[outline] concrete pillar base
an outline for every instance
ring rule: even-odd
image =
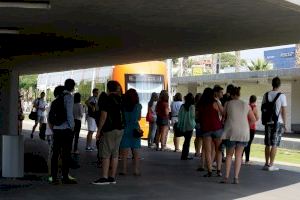
[[[3,177],[12,178],[23,177],[24,175],[24,137],[21,135],[2,135],[2,175]]]

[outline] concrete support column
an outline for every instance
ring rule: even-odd
[[[2,139],[1,145],[2,155],[1,161],[2,171],[2,177],[22,177],[24,170],[24,147],[23,136],[18,135],[18,98],[19,80],[19,76],[17,72],[10,69],[0,69],[0,135]]]
[[[291,95],[291,128],[293,132],[295,132],[299,133],[300,131],[300,108],[299,104],[300,100],[300,90],[299,92],[300,84],[300,80],[295,80],[290,84],[292,84]]]

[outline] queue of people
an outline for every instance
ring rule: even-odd
[[[235,155],[233,184],[238,184],[243,155],[245,154],[245,164],[250,164],[250,156],[251,146],[256,130],[255,122],[259,120],[256,104],[256,98],[253,94],[247,103],[241,100],[241,88],[228,84],[226,94],[223,95],[223,87],[216,85],[212,88],[207,88],[201,93],[194,95],[189,93],[183,97],[179,92],[173,97],[173,102],[169,105],[169,93],[163,89],[160,94],[152,93],[148,106],[146,119],[149,124],[148,147],[161,151],[167,151],[167,141],[170,124],[173,128],[174,135],[173,139],[175,152],[180,152],[178,138],[184,137],[180,160],[187,160],[193,159],[189,153],[191,140],[195,129],[196,136],[194,141],[196,156],[201,158],[197,171],[207,171],[204,177],[212,177],[215,162],[216,176],[223,177],[221,183],[228,183],[233,155]],[[132,152],[133,175],[141,176],[140,159],[141,138],[144,134],[139,124],[141,117],[142,106],[139,100],[139,96],[136,90],[130,89],[123,94],[121,86],[117,81],[108,81],[107,86],[107,93],[102,92],[98,100],[99,89],[93,89],[93,95],[85,102],[89,108],[88,115],[88,133],[86,145],[86,151],[92,151],[91,143],[93,132],[97,132],[96,136],[99,160],[102,164],[101,177],[91,183],[97,185],[115,184],[119,159],[121,164],[119,175],[128,175],[128,155]],[[74,80],[67,79],[64,86],[57,86],[55,93],[55,99],[51,104],[47,122],[50,129],[53,134],[51,148],[51,175],[53,184],[58,184],[58,158],[62,158],[62,184],[74,184],[78,182],[69,175],[69,164],[71,152],[78,154],[78,141],[83,113],[83,107],[79,93],[72,94],[75,84]],[[284,94],[279,92],[280,80],[277,76],[272,82],[273,90],[265,94],[262,107],[262,120],[266,128],[265,135],[265,147],[266,162],[263,169],[271,171],[279,170],[274,165],[276,150],[280,143],[281,136],[286,129],[286,98]],[[44,93],[34,104],[39,114],[32,132],[42,119],[45,106],[43,101]],[[222,174],[222,153],[224,153],[226,148],[225,175]],[[273,105],[273,111],[267,111]]]

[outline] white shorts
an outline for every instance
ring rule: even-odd
[[[87,119],[88,131],[91,131],[96,132],[97,131],[97,127],[95,119],[91,117],[88,117]]]

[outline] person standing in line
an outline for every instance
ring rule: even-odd
[[[212,141],[214,144],[216,154],[217,168],[217,176],[222,176],[221,172],[221,168],[222,160],[221,153],[219,149],[222,140],[221,139],[223,132],[223,126],[219,116],[222,111],[222,109],[219,104],[215,99],[213,90],[210,88],[205,88],[205,89],[199,103],[198,113],[198,117],[200,124],[201,131],[203,132],[204,142],[204,148],[205,156],[208,172],[204,177],[212,177],[212,163],[214,159],[211,154],[212,150]]]
[[[124,104],[125,127],[123,136],[121,142],[120,146],[122,162],[121,168],[122,172],[121,171],[120,175],[127,175],[127,160],[130,149],[133,154],[133,165],[134,175],[139,176],[140,174],[140,155],[141,141],[141,137],[134,134],[142,133],[140,127],[139,122],[141,118],[141,114],[142,106],[139,102],[139,98],[137,92],[133,89],[129,89],[124,96],[124,100],[123,104]]]
[[[178,126],[179,130],[183,133],[184,139],[184,141],[182,151],[181,160],[190,160],[194,158],[187,156],[189,155],[190,141],[196,124],[195,119],[195,114],[194,97],[192,93],[188,93],[184,98],[185,102],[184,103],[181,107],[178,116]]]
[[[106,92],[101,92],[98,99],[98,108],[96,120],[97,127],[99,127],[100,118],[101,112],[102,109],[103,111],[103,105],[107,97],[107,96]],[[103,139],[103,135],[100,136],[102,137],[96,137],[97,156],[97,163],[98,167],[101,167],[102,165],[102,159],[101,155],[102,149]]]
[[[58,158],[61,153],[62,156],[62,178],[63,176],[62,183],[65,184],[77,184],[77,180],[69,178],[69,166],[71,158],[72,143],[73,137],[73,132],[75,124],[74,123],[74,115],[73,111],[74,101],[72,94],[74,90],[75,85],[75,81],[72,79],[68,79],[65,81],[63,94],[59,96],[52,102],[51,107],[49,114],[49,125],[51,129],[52,127],[53,133],[53,152],[51,162],[51,168],[52,184],[56,185],[60,183],[57,177],[58,171]]]
[[[171,122],[172,126],[174,127],[174,124],[178,122],[178,114],[180,109],[183,104],[182,98],[182,94],[180,93],[176,93],[174,97],[173,102],[171,104]],[[179,146],[179,137],[176,137],[175,132],[174,135],[173,140],[175,149],[174,152],[176,152],[180,151]],[[175,129],[173,127],[173,130]]]
[[[228,183],[229,179],[230,172],[233,154],[235,154],[234,169],[234,176],[233,183],[238,185],[239,181],[239,176],[242,160],[242,155],[245,145],[246,147],[250,137],[249,136],[249,122],[251,124],[255,123],[255,117],[252,111],[247,103],[240,100],[240,87],[234,87],[231,93],[232,100],[226,103],[225,106],[223,115],[225,122],[223,138],[225,140],[226,152],[226,170],[224,178],[220,183]]]
[[[232,100],[231,93],[232,89],[233,91],[234,86],[233,84],[229,84],[228,86],[227,84],[226,92],[220,100],[222,104],[223,108],[225,105],[225,103],[231,100]],[[220,149],[222,153],[222,160],[224,163],[226,159],[225,158],[225,145],[223,141],[222,142],[220,146]]]
[[[100,91],[96,88],[94,88],[92,92],[94,94],[85,102],[88,109],[87,121],[88,127],[88,132],[86,142],[86,151],[93,151],[93,149],[91,145],[92,141],[93,133],[97,131],[97,127],[95,119],[96,117],[97,108],[97,104],[99,92]]]
[[[158,97],[157,93],[153,92],[151,95],[151,98],[149,102],[148,103],[148,111],[147,115],[149,116],[148,122],[149,122],[148,142],[148,147],[151,148],[155,145],[155,137],[157,130],[157,126],[156,122],[157,118],[156,112],[156,108]]]
[[[35,130],[38,124],[39,124],[40,131],[44,123],[46,123],[46,112],[47,102],[45,100],[45,92],[41,92],[40,97],[41,98],[37,98],[33,103],[33,106],[37,113],[37,117],[35,121],[35,123],[32,129],[31,136],[29,137],[33,138]]]
[[[250,118],[249,120],[248,118],[250,129],[250,139],[247,145],[244,150],[246,159],[245,160],[245,165],[250,164],[250,157],[251,145],[255,136],[256,128],[256,124],[254,123],[251,124]],[[254,121],[258,121],[259,119],[258,111],[256,105],[256,99],[257,99],[255,95],[251,95],[249,101],[249,105],[254,115],[256,120]]]
[[[281,81],[279,77],[275,77],[272,81],[273,90],[266,93],[264,96],[262,103],[262,110],[263,106],[266,102],[274,102],[274,107],[269,111],[273,114],[273,119],[265,124],[265,141],[264,139],[265,147],[265,164],[263,170],[273,171],[277,171],[280,169],[274,165],[274,163],[277,151],[277,147],[280,147],[281,138],[284,133],[287,129],[286,127],[287,119],[287,113],[286,109],[287,105],[286,95],[280,92]],[[262,122],[264,118],[262,114]]]
[[[166,145],[169,128],[169,111],[170,113],[169,104],[169,96],[167,91],[166,90],[162,90],[159,96],[159,99],[156,108],[157,117],[157,121],[158,131],[156,137],[156,150],[159,150],[159,143],[161,143],[161,151],[165,151],[166,149]]]
[[[230,96],[232,89],[233,91],[234,86],[233,84],[229,84],[226,89],[226,94],[224,94],[222,98],[220,100],[222,104],[222,106],[225,106],[225,103],[231,100],[232,100],[231,94]]]
[[[73,110],[74,116],[74,121],[75,125],[74,130],[74,142],[73,153],[78,154],[79,154],[78,147],[78,143],[81,127],[81,123],[83,115],[83,107],[81,103],[81,97],[80,93],[75,93],[74,96],[74,106]]]
[[[103,142],[101,145],[102,171],[102,177],[92,182],[92,184],[99,185],[116,184],[116,173],[118,165],[118,160],[120,143],[123,135],[124,125],[124,116],[121,93],[121,88],[120,84],[116,81],[109,81],[107,84],[108,95],[104,101],[101,111],[98,129],[96,137],[99,139],[102,137]],[[109,172],[110,166],[111,170]]]
[[[201,155],[202,144],[203,138],[201,133],[199,120],[198,117],[198,104],[202,95],[202,93],[197,93],[195,96],[195,120],[196,124],[195,128],[196,132],[196,136],[194,141],[195,153],[195,157],[200,157]]]

